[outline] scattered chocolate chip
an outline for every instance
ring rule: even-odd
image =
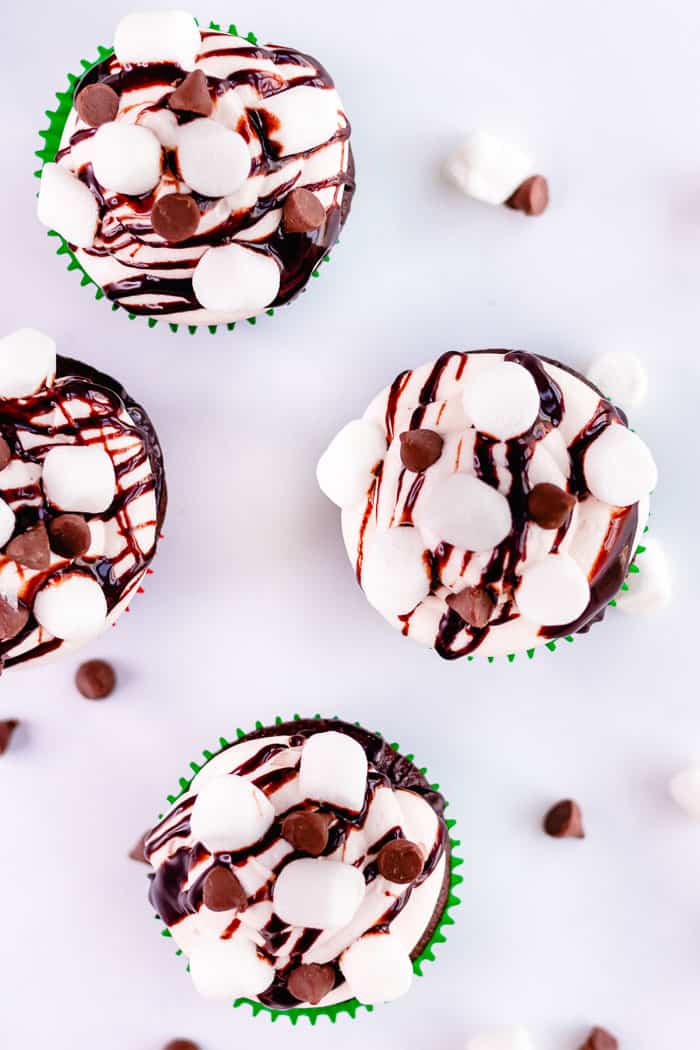
[[[15,538],[6,546],[5,555],[25,567],[36,570],[46,570],[50,564],[50,551],[48,535],[45,525],[41,522]]]
[[[200,1050],[199,1045],[188,1039],[174,1039],[167,1043],[163,1050]]]
[[[444,443],[443,439],[437,432],[426,429],[417,429],[404,432],[400,434],[400,454],[403,465],[409,470],[416,473],[424,471],[434,464],[440,457]]]
[[[133,860],[143,863],[149,863],[145,851],[145,845],[148,837],[148,833],[144,833],[130,851],[128,855]]]
[[[194,198],[190,194],[172,193],[159,198],[154,204],[151,215],[151,221],[154,231],[170,243],[179,243],[191,237],[197,230],[200,219],[200,210]]]
[[[549,810],[544,819],[544,831],[552,837],[559,838],[575,837],[581,839],[585,837],[583,828],[581,811],[577,803],[572,800],[562,800]]]
[[[100,83],[86,86],[77,96],[75,100],[75,107],[80,118],[87,124],[93,127],[98,127],[115,119],[119,106],[119,96],[110,86]]]
[[[542,175],[535,175],[525,180],[506,201],[507,206],[513,209],[521,211],[529,216],[537,216],[543,213],[548,206],[549,198],[549,192],[547,180]]]
[[[423,852],[418,845],[405,839],[396,839],[385,845],[379,854],[377,861],[379,873],[389,881],[399,884],[407,884],[413,882],[422,873],[425,861]]]
[[[19,723],[17,720],[12,719],[0,721],[0,756],[6,751],[12,736]]]
[[[566,522],[576,502],[576,497],[558,486],[550,483],[541,483],[534,486],[528,495],[528,515],[531,520],[545,529],[557,529]]]
[[[100,700],[109,696],[114,690],[116,683],[116,675],[112,665],[103,660],[95,659],[84,663],[79,667],[75,677],[76,686],[84,698],[95,700]]]
[[[327,846],[329,835],[328,831],[331,819],[328,815],[315,812],[296,812],[286,817],[282,823],[282,835],[297,851],[316,857],[321,855]]]
[[[74,559],[81,556],[89,549],[91,542],[91,536],[89,527],[83,517],[77,514],[65,514],[57,517],[49,522],[48,529],[50,545],[54,552],[62,557]]]
[[[596,1026],[592,1031],[587,1040],[579,1050],[618,1050],[619,1044],[617,1039],[605,1029]]]
[[[6,600],[0,597],[0,641],[7,641],[17,636],[25,626],[29,618],[29,611],[25,607],[20,605],[16,609]]]
[[[202,70],[197,69],[189,73],[178,87],[169,96],[168,103],[171,110],[196,114],[207,117],[212,113],[213,105],[209,92],[207,78]]]
[[[480,585],[466,588],[458,593],[449,595],[446,599],[447,606],[458,614],[466,624],[472,627],[481,629],[489,623],[495,604],[488,590]]]
[[[238,878],[230,869],[220,866],[216,866],[209,871],[205,878],[203,886],[203,900],[205,907],[214,912],[219,912],[244,908],[247,902],[247,895]]]
[[[297,233],[310,232],[319,228],[323,225],[326,215],[324,207],[317,196],[312,192],[303,188],[298,188],[291,191],[285,200],[283,212],[283,228],[286,233]]]
[[[0,437],[0,470],[4,470],[9,463],[12,457],[12,454],[10,446],[4,438]]]
[[[308,964],[302,964],[293,970],[288,977],[288,991],[301,1002],[317,1005],[335,986],[336,977],[334,968],[330,965]]]

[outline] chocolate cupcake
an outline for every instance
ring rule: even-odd
[[[320,488],[342,509],[343,536],[356,577],[370,603],[396,628],[447,658],[526,653],[584,631],[602,618],[631,568],[649,513],[649,495],[658,481],[656,467],[647,446],[628,428],[626,416],[583,377],[560,364],[523,351],[450,352],[423,368],[404,372],[374,399],[364,416],[342,429],[318,463]]]
[[[145,838],[145,857],[153,867],[149,900],[186,957],[194,986],[204,997],[250,1003],[256,1013],[263,1010],[292,1017],[330,1015],[400,998],[409,991],[413,978],[449,919],[447,909],[457,902],[450,890],[461,880],[452,872],[459,862],[453,857],[443,797],[412,762],[376,735],[344,722],[315,718],[261,727],[220,750],[186,782],[179,796],[169,798],[172,808]]]
[[[302,291],[335,242],[349,212],[355,186],[349,122],[330,76],[317,60],[288,47],[258,45],[254,37],[198,27],[193,17],[181,12],[151,12],[126,16],[117,27],[113,52],[101,49],[101,59],[74,84],[70,97],[62,96],[47,136],[38,207],[39,220],[62,237],[80,268],[112,303],[135,315],[193,326],[236,322],[289,302]]]
[[[42,333],[27,328],[0,339],[0,668],[32,663],[81,646],[117,620],[135,594],[155,554],[166,505],[166,490],[162,454],[153,426],[144,410],[113,379],[75,360],[57,355],[54,341]]]

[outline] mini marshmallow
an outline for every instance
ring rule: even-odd
[[[467,418],[479,432],[503,441],[516,437],[530,430],[538,417],[540,406],[540,396],[535,382],[530,372],[518,363],[504,361],[476,374],[474,378],[464,386],[463,403]]]
[[[35,329],[23,328],[0,339],[0,398],[24,398],[33,395],[54,377],[56,369],[56,344],[51,337]]]
[[[46,227],[57,232],[70,244],[84,248],[93,247],[99,216],[98,204],[90,189],[72,172],[64,166],[51,162],[44,165],[41,176],[37,210],[38,219]]]
[[[700,765],[696,765],[680,771],[672,778],[669,784],[669,790],[672,798],[692,819],[700,821]]]
[[[192,981],[197,992],[207,999],[229,1000],[241,997],[255,997],[265,991],[275,977],[273,965],[258,953],[255,943],[240,933],[226,940],[215,938],[198,938],[189,955],[189,967]]]
[[[468,1039],[465,1050],[533,1050],[533,1044],[529,1034],[526,1029],[520,1026],[500,1026],[478,1034]]]
[[[648,377],[644,364],[635,353],[627,351],[612,351],[595,357],[587,372],[587,378],[608,398],[624,408],[635,408],[645,399],[648,388]]]
[[[36,595],[33,608],[34,615],[39,624],[54,637],[67,641],[83,641],[100,633],[106,625],[107,605],[102,588],[92,577],[79,573],[68,573],[51,579]]]
[[[496,489],[472,475],[457,472],[439,481],[430,492],[430,497],[418,502],[414,515],[415,522],[439,541],[448,542],[461,549],[474,552],[486,552],[498,546],[511,531],[512,519],[509,503],[505,496]]]
[[[4,499],[0,498],[0,547],[4,547],[9,541],[13,534],[15,526],[15,514],[11,508]]]
[[[639,501],[655,489],[658,478],[658,471],[650,450],[638,436],[622,424],[611,424],[592,442],[585,454],[583,464],[585,480],[593,496],[613,506],[629,506]]]
[[[515,191],[534,171],[534,161],[530,154],[518,147],[502,141],[488,133],[477,131],[470,136],[445,164],[445,173],[448,179],[465,194],[484,202],[492,204],[504,204]]]
[[[325,495],[340,508],[350,507],[366,497],[373,480],[373,471],[385,456],[387,446],[384,431],[379,425],[369,420],[359,419],[350,422],[335,436],[319,460],[316,473],[319,486]]]
[[[98,514],[106,511],[114,499],[116,484],[114,467],[110,457],[104,448],[87,445],[59,445],[50,449],[43,462],[43,486],[47,500],[55,507],[64,511]]]
[[[96,179],[104,187],[122,194],[135,196],[150,192],[159,182],[162,171],[162,150],[160,142],[152,131],[141,125],[118,122],[108,122],[99,127],[90,145],[93,168]]]
[[[295,926],[326,930],[342,928],[351,921],[363,901],[366,887],[363,874],[358,868],[334,860],[305,858],[288,863],[280,873],[275,883],[273,894],[274,912],[285,922]]]
[[[182,11],[151,11],[130,14],[121,19],[115,31],[114,48],[117,59],[123,65],[162,62],[174,62],[185,70],[192,70],[201,46],[201,34],[192,15]]]
[[[566,625],[578,618],[586,609],[590,600],[590,590],[588,579],[573,558],[565,554],[550,554],[526,569],[522,576],[516,592],[516,602],[521,615],[530,621],[545,626]]]
[[[230,851],[250,847],[264,836],[275,819],[274,809],[264,793],[252,783],[237,775],[231,774],[216,777],[204,784],[196,797],[191,816],[191,832],[193,837],[211,851]]]
[[[193,273],[193,286],[196,297],[202,307],[232,315],[237,319],[253,315],[270,306],[277,296],[280,285],[280,269],[274,258],[268,254],[237,244],[211,248],[202,256]]]
[[[343,954],[340,961],[340,968],[354,996],[363,1004],[370,1005],[390,1002],[402,997],[409,991],[413,978],[413,969],[409,954],[402,942],[395,934],[380,934],[372,933],[362,937],[351,945]]]
[[[262,108],[278,122],[270,138],[280,146],[282,156],[303,152],[328,142],[336,133],[340,125],[338,94],[333,90],[301,85],[266,97]]]
[[[430,585],[429,573],[425,560],[426,545],[418,529],[411,527],[396,527],[374,534],[372,541],[365,549],[362,565],[361,584],[367,599],[374,608],[387,614],[402,614],[410,612],[429,593]]]
[[[656,539],[644,537],[645,551],[639,561],[640,572],[629,575],[626,580],[627,590],[622,590],[616,598],[617,607],[630,614],[655,612],[664,609],[670,604],[672,596],[672,580],[670,567],[665,551]]]
[[[362,809],[366,795],[368,768],[367,756],[360,744],[348,735],[331,731],[312,735],[305,744],[302,752],[299,775],[299,788],[303,798],[332,805],[357,813]],[[342,769],[342,778],[337,774]]]
[[[192,190],[207,197],[217,198],[232,194],[244,184],[250,172],[251,158],[248,147],[242,136],[214,120],[202,117],[182,126],[179,131],[177,154],[179,168],[183,179]]]

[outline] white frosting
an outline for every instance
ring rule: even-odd
[[[601,390],[603,394],[615,403],[626,409],[638,407],[646,396],[648,388],[648,375],[643,362],[636,353],[629,351],[610,351],[596,357],[591,363],[586,374],[588,379]]]
[[[115,31],[114,46],[117,57],[122,64],[135,64],[157,62],[173,62],[188,70],[193,68],[201,43],[201,34],[192,15],[182,11],[150,11],[133,13],[122,18]]]
[[[315,734],[308,742],[303,750],[299,775],[300,789],[305,798],[318,802],[331,804],[352,812],[359,812],[364,804],[367,785],[368,762],[364,749],[353,739],[345,734],[333,732]],[[342,776],[337,775],[342,769]]]
[[[91,142],[91,156],[95,177],[105,189],[128,195],[140,195],[150,192],[159,182],[162,170],[162,149],[159,140],[147,127],[114,121],[104,124],[98,128]]]
[[[56,163],[51,162],[44,165],[42,170],[37,209],[37,214],[40,222],[49,229],[55,230],[70,243],[82,248],[88,248],[93,245],[99,217],[98,204],[90,189],[70,170]]]
[[[193,836],[211,851],[235,850],[249,846],[263,836],[274,820],[274,810],[264,794],[250,782],[240,777],[228,775],[210,780],[198,794],[192,811],[191,824]]]
[[[56,369],[56,345],[54,339],[42,332],[28,327],[16,331],[0,339],[0,398],[24,398],[36,393],[45,383],[54,377]]]
[[[503,204],[527,178],[534,174],[534,161],[529,153],[517,146],[503,141],[492,135],[482,131],[476,131],[464,142],[446,162],[445,173],[448,179],[464,193],[478,200],[492,204]]]
[[[700,821],[700,765],[694,765],[679,772],[672,778],[669,784],[669,791],[674,800],[692,819]]]
[[[58,509],[68,512],[100,513],[107,510],[113,501],[116,490],[116,480],[113,462],[105,449],[97,446],[58,445],[48,451],[43,464],[42,482],[47,501]]]
[[[534,1045],[527,1030],[521,1026],[499,1026],[472,1036],[467,1041],[465,1050],[534,1050]]]

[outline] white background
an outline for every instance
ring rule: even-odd
[[[13,1049],[50,1045],[53,1050],[159,1050],[168,1037],[191,1036],[208,1049],[328,1046],[329,1025],[297,1028],[197,1000],[171,942],[160,938],[146,900],[145,870],[126,855],[197,752],[240,726],[296,711],[338,713],[382,730],[424,761],[450,798],[466,854],[464,901],[449,942],[407,999],[333,1030],[334,1049],[461,1050],[468,1034],[492,1022],[528,1024],[539,1050],[575,1050],[596,1022],[619,1034],[623,1050],[693,1050],[700,1019],[700,833],[666,796],[668,775],[700,755],[697,647],[698,397],[700,393],[700,141],[698,111],[700,8],[693,0],[450,3],[440,0],[413,12],[405,2],[266,1],[196,13],[314,53],[330,67],[352,120],[360,186],[353,215],[331,264],[295,306],[230,334],[175,335],[111,311],[67,272],[34,217],[36,133],[67,70],[111,40],[121,3],[40,2],[5,6],[0,34],[0,229],[0,330],[31,324],[53,333],[62,350],[113,373],[146,405],[160,431],[169,471],[170,509],[156,571],[128,617],[86,653],[115,660],[120,689],[103,705],[82,700],[71,683],[77,660],[2,677],[0,717],[20,717],[23,726],[0,764],[2,919],[0,938],[0,1045]],[[398,372],[455,347],[524,347],[581,367],[599,350],[634,347],[648,363],[652,392],[632,422],[654,448],[662,475],[654,505],[654,530],[672,553],[676,599],[670,611],[644,621],[615,614],[574,645],[513,664],[448,663],[395,635],[362,599],[342,550],[337,511],[317,492],[313,467],[328,438]],[[443,155],[477,125],[531,146],[551,184],[552,206],[540,220],[470,202],[440,180]],[[538,829],[546,807],[567,794],[582,801],[588,834],[585,842],[553,842]]]

